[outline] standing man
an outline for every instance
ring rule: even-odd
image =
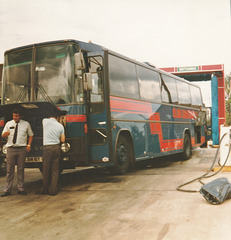
[[[7,163],[6,186],[5,184],[4,194],[1,195],[1,197],[5,197],[11,195],[11,191],[13,183],[14,177],[15,166],[17,163],[17,178],[18,194],[25,195],[28,193],[24,189],[24,169],[26,153],[31,150],[31,145],[33,138],[33,132],[29,123],[21,119],[21,113],[19,108],[15,108],[13,111],[13,120],[7,122],[4,128],[2,133],[2,137],[7,139],[7,145],[6,143],[7,150],[6,159]],[[28,143],[26,142],[28,137]]]
[[[58,187],[59,167],[59,163],[61,155],[60,144],[60,142],[64,143],[65,141],[64,126],[57,121],[58,116],[56,113],[52,113],[49,119],[47,118],[43,119],[43,175],[43,184],[42,191],[38,192],[38,194],[48,194],[54,196],[58,193]]]

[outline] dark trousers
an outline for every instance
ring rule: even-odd
[[[25,159],[27,151],[26,152],[26,147],[9,147],[7,150],[6,158],[7,162],[7,166],[6,183],[4,191],[7,192],[11,192],[12,187],[14,179],[15,165],[17,165],[17,186],[19,191],[24,191],[24,171]]]
[[[58,186],[59,168],[59,164],[61,152],[60,151],[60,146],[59,144],[57,145],[47,145],[43,147],[43,185],[42,192],[51,194],[52,195],[56,195],[58,191]]]

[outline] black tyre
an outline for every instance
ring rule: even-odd
[[[183,149],[182,158],[183,160],[187,160],[191,158],[192,155],[191,142],[190,138],[188,134],[185,134],[184,136],[183,145]]]
[[[127,172],[130,168],[133,161],[133,153],[131,145],[126,138],[122,135],[121,135],[118,140],[116,148],[116,155],[115,172],[118,174],[123,174]]]

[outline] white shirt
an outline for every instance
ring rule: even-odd
[[[52,145],[59,144],[60,142],[60,138],[63,133],[64,135],[64,129],[63,125],[59,123],[56,119],[52,118],[47,119],[46,117],[42,122],[43,124],[43,145]]]
[[[13,144],[13,138],[15,130],[16,124],[17,123],[13,120],[9,121],[8,121],[5,126],[2,133],[6,132],[10,132],[10,134],[7,139],[7,142],[6,147],[12,147],[10,146],[16,147],[27,146],[27,138],[28,136],[32,136],[34,135],[30,125],[27,121],[23,120],[20,120],[18,123],[18,130],[16,142],[17,143]]]

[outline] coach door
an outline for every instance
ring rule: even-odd
[[[105,92],[104,75],[103,59],[102,55],[98,55],[90,53],[91,56],[88,56],[88,70],[91,79],[85,80],[85,84],[90,81],[91,85],[86,93],[86,105],[88,129],[88,137],[87,141],[89,163],[95,165],[101,164],[100,165],[108,163],[110,158],[109,155],[109,141],[110,127],[108,123],[108,115],[106,109],[106,101]]]

